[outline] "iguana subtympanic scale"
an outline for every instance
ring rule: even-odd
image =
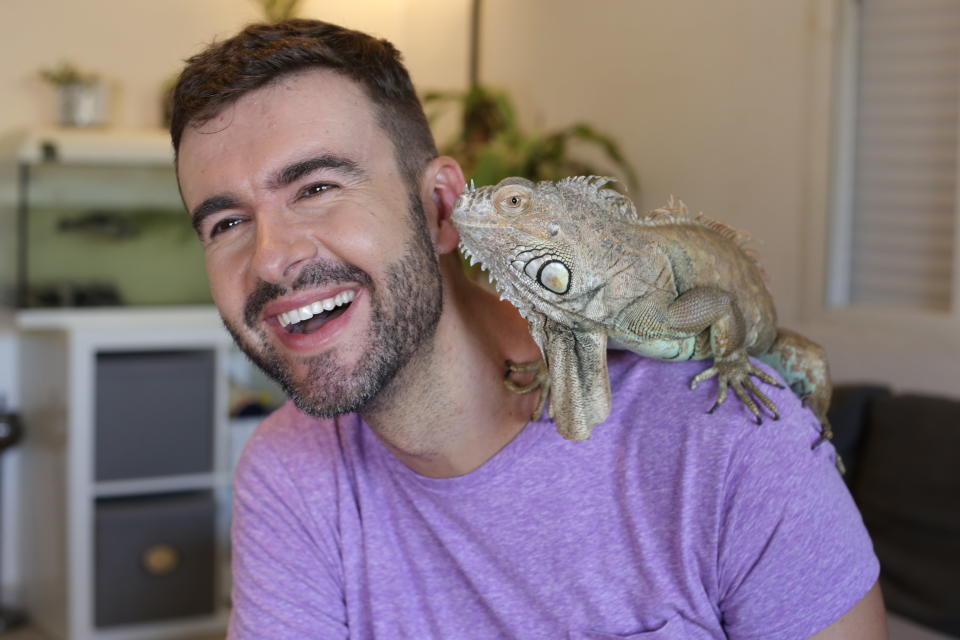
[[[726,225],[689,212],[683,204],[673,200],[665,207],[639,216],[629,198],[604,186],[612,179],[592,176],[534,183],[522,178],[509,178],[496,185],[465,191],[455,205],[453,220],[461,236],[460,252],[489,271],[497,289],[526,319],[546,365],[542,402],[550,392],[550,412],[562,436],[575,441],[588,438],[593,427],[608,416],[611,402],[606,362],[607,338],[643,355],[666,360],[713,359],[713,365],[692,379],[691,388],[712,377],[718,378],[718,393],[711,412],[724,401],[730,387],[760,424],[762,405],[777,419],[777,408],[752,381],[751,376],[774,386],[778,382],[748,360],[750,354],[772,365],[816,414],[821,423],[824,439],[830,436],[826,414],[831,388],[823,349],[798,334],[776,327],[776,312],[759,264],[744,247],[744,236]],[[509,382],[510,372],[530,367],[508,368],[505,383],[514,390],[529,392],[536,384],[519,387]]]

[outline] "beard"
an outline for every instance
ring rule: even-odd
[[[391,383],[412,358],[430,345],[442,312],[442,281],[437,257],[430,239],[419,198],[411,194],[408,214],[412,218],[413,228],[403,257],[388,266],[385,282],[375,283],[368,273],[352,264],[317,262],[304,267],[289,289],[262,280],[249,296],[244,308],[244,324],[261,337],[259,349],[249,341],[223,316],[223,322],[237,345],[253,363],[278,383],[301,411],[318,418],[328,418],[352,412],[364,413],[387,400]],[[266,331],[257,324],[263,307],[271,301],[291,291],[345,283],[360,283],[369,293],[371,315],[366,347],[353,368],[342,362],[334,350],[297,360],[306,365],[307,375],[302,379],[296,379],[291,366],[266,340]]]

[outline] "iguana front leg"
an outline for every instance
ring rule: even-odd
[[[775,419],[779,419],[779,413],[771,400],[759,390],[750,378],[754,376],[766,383],[779,388],[783,388],[773,377],[752,364],[749,360],[745,346],[746,337],[744,320],[733,296],[724,290],[711,287],[698,287],[685,292],[668,306],[666,321],[668,326],[674,329],[699,333],[709,328],[710,347],[714,360],[714,365],[692,378],[689,388],[694,389],[703,381],[716,377],[718,381],[718,395],[708,414],[714,411],[725,401],[729,387],[751,412],[758,425],[762,423],[761,412],[754,397],[769,410]]]
[[[550,391],[550,378],[548,369],[545,359],[545,344],[546,340],[545,329],[546,317],[536,312],[531,312],[526,316],[528,323],[530,334],[544,357],[536,361],[524,363],[513,363],[507,359],[503,383],[508,390],[519,394],[528,393],[540,388],[541,392],[538,404],[531,416],[531,421],[539,418],[548,399]],[[515,373],[528,373],[532,371],[537,371],[535,377],[527,384],[522,385],[518,384],[511,379]]]
[[[548,368],[542,358],[532,362],[522,363],[514,363],[508,359],[505,363],[505,373],[503,381],[505,387],[513,393],[524,394],[540,389],[540,395],[538,403],[531,416],[530,420],[536,420],[541,416],[550,391],[550,380]],[[535,372],[534,377],[527,384],[518,384],[511,378],[515,375],[522,375]]]
[[[732,294],[715,287],[698,287],[685,292],[673,300],[644,299],[625,309],[622,317],[628,334],[618,334],[618,339],[625,338],[628,345],[632,333],[634,345],[629,348],[661,359],[713,357],[714,365],[691,379],[690,386],[692,390],[702,382],[716,376],[718,380],[718,393],[710,413],[724,402],[730,388],[751,412],[758,424],[762,422],[758,400],[776,419],[780,416],[775,405],[753,383],[751,375],[768,384],[781,387],[775,379],[749,361],[745,345],[746,334],[743,318]]]
[[[707,413],[712,413],[725,401],[729,388],[733,388],[735,394],[746,405],[753,415],[757,424],[762,424],[760,409],[752,397],[757,398],[773,415],[774,420],[779,419],[779,413],[772,401],[750,381],[750,376],[756,376],[766,383],[782,388],[776,380],[750,362],[745,351],[741,350],[734,353],[722,360],[715,357],[713,366],[694,377],[690,383],[690,388],[695,389],[699,383],[716,376],[718,380],[718,394],[716,400]]]

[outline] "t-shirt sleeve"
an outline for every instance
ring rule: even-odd
[[[786,411],[779,421],[768,421],[749,430],[732,451],[724,489],[724,500],[719,539],[718,576],[722,621],[730,639],[798,640],[815,634],[841,617],[861,599],[878,579],[879,565],[861,517],[836,467],[834,449],[828,442],[810,450],[819,430],[817,420],[794,399],[782,394],[776,401]]]
[[[235,473],[234,483],[232,536],[233,601],[227,640],[319,640],[346,638],[348,634],[335,527],[309,511],[299,487],[292,481],[283,459],[265,436],[257,432],[247,446]]]

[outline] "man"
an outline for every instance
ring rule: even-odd
[[[232,639],[385,638],[804,638],[882,638],[884,629],[875,558],[859,517],[834,468],[829,445],[810,450],[819,425],[789,392],[770,392],[784,419],[760,429],[734,402],[707,416],[711,390],[688,391],[685,381],[703,365],[662,363],[626,353],[610,354],[614,412],[586,443],[566,442],[546,419],[528,422],[537,394],[514,395],[502,385],[504,361],[530,362],[540,356],[517,312],[467,281],[454,254],[459,239],[449,217],[465,180],[455,160],[439,156],[399,54],[385,41],[323,23],[295,20],[272,26],[253,26],[191,59],[177,86],[172,131],[182,195],[204,247],[213,297],[238,346],[282,384],[293,400],[261,424],[244,453],[235,481]]]

